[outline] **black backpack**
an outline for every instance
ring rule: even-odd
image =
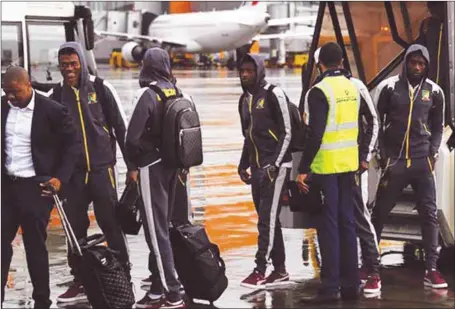
[[[290,114],[291,124],[291,131],[292,135],[291,142],[289,148],[291,152],[296,152],[303,151],[306,135],[306,127],[302,119],[301,113],[297,105],[293,104],[285,93],[286,101],[287,99],[288,109]],[[273,95],[273,90],[276,86],[271,84],[267,90],[268,96]],[[274,116],[277,116],[276,112],[274,112]]]
[[[177,95],[173,96],[167,97],[159,87],[155,85],[148,85],[160,98],[164,106],[164,112],[162,120],[161,135],[161,143],[160,150],[163,164],[169,167],[180,168],[189,168],[195,166],[201,165],[203,161],[203,153],[201,129],[198,113],[193,102],[182,95],[180,91],[176,88]]]

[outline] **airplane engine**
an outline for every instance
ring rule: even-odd
[[[145,48],[137,42],[132,41],[123,45],[121,50],[122,54],[122,57],[126,60],[130,62],[140,62],[142,59],[145,52]]]

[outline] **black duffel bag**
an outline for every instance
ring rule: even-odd
[[[139,232],[142,225],[142,221],[140,215],[140,208],[143,207],[143,203],[142,198],[139,191],[139,185],[135,182],[130,182],[126,187],[121,197],[118,205],[116,211],[117,220],[119,223],[123,232],[130,235],[138,235]]]
[[[206,300],[212,303],[218,299],[226,289],[228,285],[228,279],[225,274],[226,268],[217,245],[210,242],[204,227],[200,225],[186,224],[170,228],[170,237],[174,258],[177,273],[188,297],[191,300],[195,299]]]

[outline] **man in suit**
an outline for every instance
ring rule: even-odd
[[[2,290],[1,301],[4,302],[4,291],[13,254],[12,243],[20,225],[26,253],[26,257],[33,288],[34,308],[49,308],[51,304],[49,282],[49,263],[46,245],[46,230],[53,205],[52,195],[48,188],[52,185],[58,193],[62,183],[68,182],[73,171],[76,160],[80,155],[81,143],[66,107],[39,94],[33,90],[26,70],[21,67],[13,67],[6,72],[4,78],[4,89],[5,94],[2,98],[1,113],[2,137],[1,141],[2,155],[1,177],[2,181],[1,210],[1,270]]]

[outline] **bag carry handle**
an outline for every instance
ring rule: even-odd
[[[82,241],[78,241],[78,245],[79,244],[81,248],[86,249],[102,243],[106,240],[104,235],[99,233],[98,233],[87,237],[87,238]]]
[[[65,212],[63,208],[62,203],[60,199],[57,194],[56,190],[51,185],[49,189],[53,194],[53,198],[58,212],[61,219],[63,228],[70,246],[71,250],[75,253],[80,256],[82,256],[82,253],[81,248],[79,244],[72,228],[69,222]]]

